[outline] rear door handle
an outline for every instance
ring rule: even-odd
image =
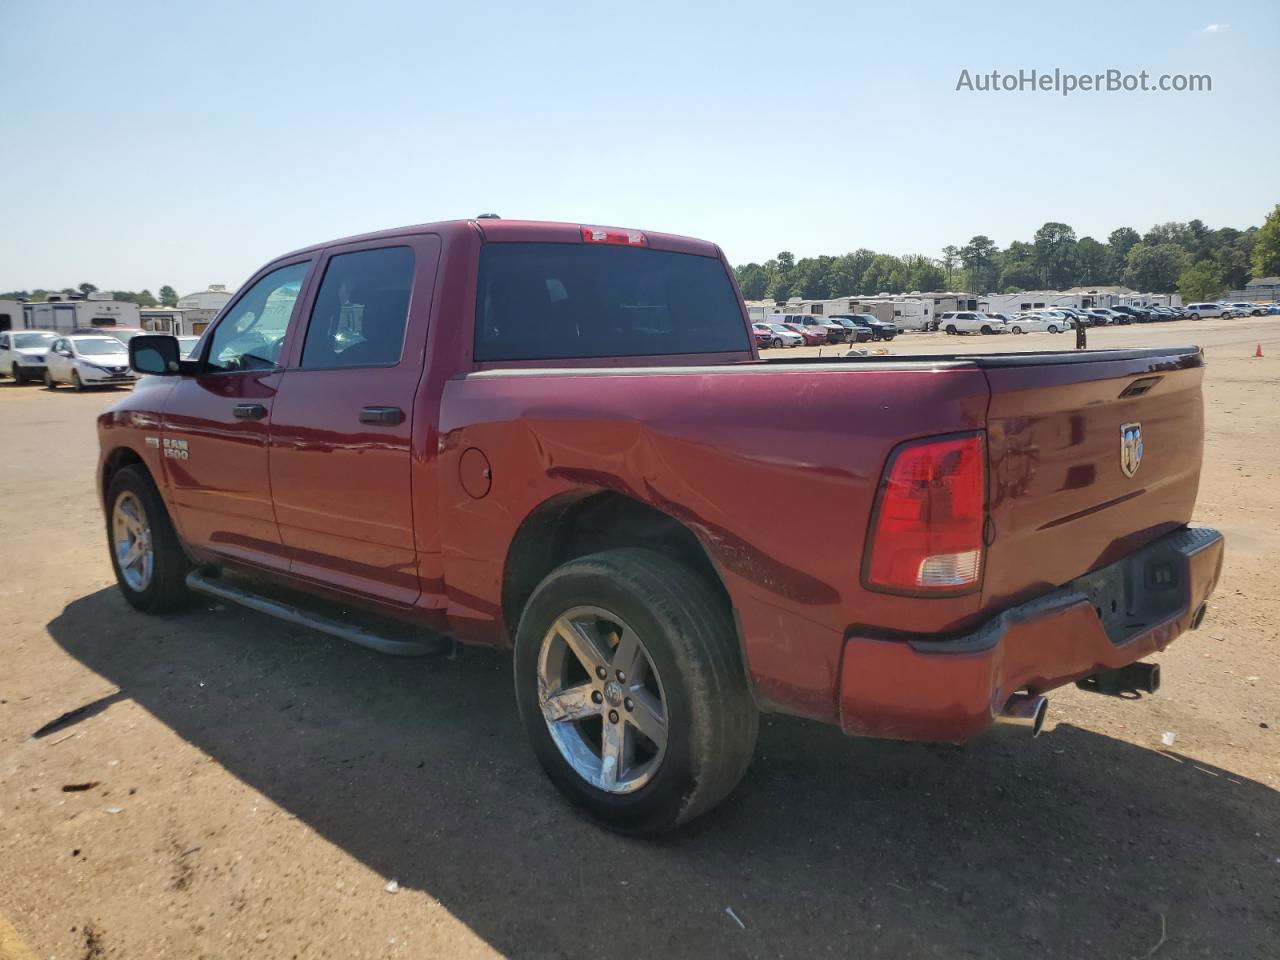
[[[234,416],[239,419],[260,420],[266,417],[267,413],[265,406],[255,403],[237,403],[233,409]]]
[[[404,422],[404,413],[400,408],[392,406],[367,406],[361,409],[359,417],[360,422],[364,424],[387,426],[396,426]]]

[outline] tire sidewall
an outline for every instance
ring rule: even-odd
[[[535,754],[555,786],[578,807],[623,832],[646,832],[664,829],[674,819],[665,812],[676,809],[695,784],[691,756],[702,722],[690,697],[682,658],[667,635],[668,625],[633,589],[602,572],[584,572],[560,578],[554,573],[537,589],[520,620],[514,652],[514,677],[518,707]],[[616,614],[637,632],[659,676],[666,702],[668,739],[662,762],[651,780],[633,793],[618,796],[600,791],[583,780],[566,761],[553,740],[542,715],[537,692],[537,665],[543,638],[556,618],[575,606],[598,606]]]
[[[105,501],[105,516],[109,555],[118,586],[130,605],[144,612],[159,612],[175,608],[185,596],[185,588],[177,586],[182,582],[189,564],[177,540],[161,498],[145,469],[137,465],[120,469],[112,479]],[[150,532],[153,555],[152,576],[145,589],[138,591],[128,585],[120,571],[114,541],[113,518],[116,503],[125,492],[132,494],[145,513],[145,521]]]

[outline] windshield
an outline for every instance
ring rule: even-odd
[[[481,251],[475,326],[475,360],[484,361],[669,355],[750,351],[750,344],[740,305],[724,264],[716,258],[648,249],[588,244],[511,242],[486,244]]]
[[[35,348],[46,347],[56,338],[54,334],[46,333],[23,333],[14,336],[14,346],[17,348]]]
[[[114,338],[104,337],[100,338],[75,338],[71,341],[75,346],[77,352],[83,355],[118,355],[125,352],[122,343]]]
[[[791,332],[784,324],[775,323],[768,325],[769,329],[775,332],[787,333]]]

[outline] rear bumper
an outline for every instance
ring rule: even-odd
[[[1221,534],[1208,528],[1185,528],[1166,536],[1127,557],[1033,601],[1004,611],[976,631],[950,640],[891,640],[855,635],[846,638],[840,678],[840,721],[845,733],[893,739],[963,742],[987,729],[1010,696],[1021,689],[1040,694],[1103,670],[1127,665],[1164,648],[1194,624],[1218,582],[1225,544]]]

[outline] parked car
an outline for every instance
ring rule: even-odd
[[[200,340],[200,336],[178,336],[178,340],[183,359],[189,359]]]
[[[1227,304],[1238,316],[1260,316],[1264,314],[1265,310],[1263,304],[1248,302],[1234,302]]]
[[[1074,329],[1079,321],[1075,315],[1075,310],[1055,308],[1033,311],[1032,314],[1045,320],[1051,325],[1055,326],[1062,330]]]
[[[1110,308],[1092,308],[1089,312],[1093,325],[1123,325],[1132,322],[1132,317]]]
[[[803,325],[789,322],[781,324],[791,332],[802,337],[804,345],[809,346],[828,344],[828,333],[825,326],[811,325]]]
[[[894,322],[880,319],[871,314],[834,315],[832,319],[851,322],[861,328],[870,332],[872,340],[891,341],[900,333],[898,325]],[[865,342],[861,336],[858,342]]]
[[[824,338],[824,342],[833,343],[844,342],[847,338],[847,331],[841,324],[832,322],[828,318],[806,314],[787,314],[780,317],[783,322],[801,329],[806,329],[810,331],[822,331]]]
[[[844,327],[847,333],[847,342],[855,343],[868,342],[874,339],[874,333],[870,327],[858,325],[851,317],[841,316],[833,316],[828,318],[829,322],[837,323]]]
[[[92,327],[78,328],[72,332],[72,336],[105,336],[112,337],[127,345],[130,339],[145,332],[138,328],[106,326]]]
[[[129,365],[128,349],[118,338],[105,336],[73,336],[57,338],[51,344],[47,353],[44,380],[46,387],[52,390],[62,383],[69,384],[79,391],[89,387],[116,386],[133,383],[137,378]]]
[[[1186,306],[1186,310],[1193,320],[1231,316],[1232,312],[1229,308],[1219,303],[1193,303]]]
[[[1122,319],[1121,322],[1134,322],[1143,323],[1150,322],[1151,318],[1150,314],[1146,309],[1137,307],[1130,305],[1118,305],[1110,309],[1115,313],[1120,314],[1122,318],[1129,318],[1126,320]]]
[[[944,332],[951,334],[971,333],[992,334],[1007,332],[1007,327],[999,321],[977,312],[958,311],[960,312],[945,312],[938,317],[938,328]]]
[[[172,336],[136,336],[129,349],[141,382],[97,418],[109,558],[125,601],[156,615],[203,593],[396,654],[447,651],[455,641],[511,649],[517,712],[539,763],[566,798],[609,826],[636,834],[662,832],[709,810],[732,791],[753,758],[760,709],[826,722],[854,735],[963,743],[1001,719],[1037,733],[1050,690],[1082,680],[1088,690],[1155,692],[1157,667],[1137,662],[1199,625],[1222,568],[1223,536],[1189,527],[1201,468],[1203,355],[1197,348],[841,359],[821,364],[758,356],[728,262],[716,244],[634,230],[481,219],[393,230],[305,248],[263,266],[219,314],[198,359],[184,360]],[[761,509],[762,492],[818,484],[833,495],[792,498],[782,510]],[[386,615],[417,624],[415,641],[388,635]],[[830,412],[796,428],[797,397]],[[293,588],[287,607],[262,586],[272,581]],[[342,620],[314,600],[342,596]],[[336,336],[355,325],[364,339],[346,348]],[[1159,370],[1158,390],[1127,393]]]
[[[42,378],[45,370],[45,356],[50,345],[57,338],[55,333],[43,331],[8,331],[0,334],[0,376],[11,376],[17,384],[21,384]]]
[[[1036,332],[1047,332],[1056,334],[1068,328],[1069,321],[1062,318],[1032,314],[1026,314],[1010,319],[1006,325],[1011,334],[1022,334]]]
[[[776,348],[801,346],[804,342],[803,336],[778,323],[755,322],[752,326],[757,345],[761,347]]]

